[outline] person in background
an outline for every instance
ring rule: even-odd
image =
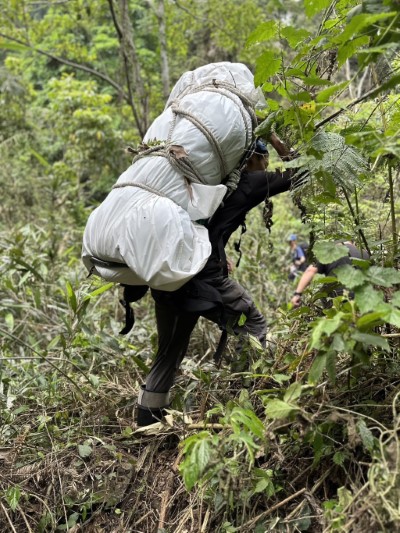
[[[215,322],[221,327],[224,321],[227,331],[241,337],[250,334],[254,336],[264,345],[267,331],[265,318],[257,308],[248,292],[235,280],[228,276],[228,266],[224,248],[229,238],[236,229],[244,223],[246,215],[251,209],[270,197],[290,189],[292,177],[297,169],[271,172],[267,171],[268,161],[268,151],[265,143],[259,139],[248,154],[237,189],[227,198],[207,223],[212,252],[203,270],[178,291],[168,293],[164,291],[152,290],[152,295],[155,301],[158,338],[158,348],[154,362],[138,397],[137,426],[145,426],[157,422],[162,418],[169,405],[169,391],[173,384],[175,375],[186,353],[192,332],[200,316]],[[268,140],[283,160],[293,159],[293,155],[273,132]],[[243,314],[247,318],[243,324],[240,319]],[[212,307],[213,300],[221,305]]]
[[[316,274],[321,274],[327,276],[334,276],[335,269],[344,265],[352,265],[352,258],[368,260],[370,256],[366,251],[358,249],[351,240],[344,242],[337,242],[337,244],[345,245],[348,249],[348,255],[330,263],[324,264],[317,262],[307,267],[299,281],[291,300],[294,307],[298,307],[301,305],[302,295],[304,291],[310,284]],[[339,295],[342,291],[336,283],[331,290],[331,296]]]
[[[305,251],[302,246],[297,243],[297,234],[291,234],[288,239],[291,255],[292,263],[290,266],[289,280],[292,281],[299,275],[299,272],[304,272],[307,267]]]

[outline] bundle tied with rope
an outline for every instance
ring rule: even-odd
[[[251,144],[256,123],[254,108],[260,95],[255,89],[252,75],[244,64],[223,62],[204,66],[183,75],[173,89],[164,111],[151,125],[138,149],[131,166],[121,175],[105,200],[90,216],[84,233],[82,258],[86,266],[104,279],[130,285],[146,285],[152,288],[169,291],[177,290],[203,268],[211,251],[207,230],[201,221],[212,216],[227,192],[236,188],[240,175],[238,165],[245,150]]]

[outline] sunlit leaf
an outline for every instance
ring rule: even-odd
[[[247,47],[257,43],[265,42],[275,37],[277,33],[278,26],[276,21],[270,20],[261,24],[252,32],[247,40]]]

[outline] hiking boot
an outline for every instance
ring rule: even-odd
[[[169,392],[161,392],[163,393],[148,391],[146,390],[145,385],[142,385],[139,393],[136,417],[136,422],[139,427],[147,426],[161,421],[166,414],[166,410],[169,406]]]

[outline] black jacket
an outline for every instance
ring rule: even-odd
[[[224,248],[233,232],[243,223],[248,212],[268,198],[289,190],[291,185],[291,178],[296,171],[291,169],[283,172],[256,171],[252,172],[243,171],[237,189],[222,203],[208,223],[209,236],[212,248],[211,254],[204,268],[196,277],[203,279],[223,275],[226,262]]]

